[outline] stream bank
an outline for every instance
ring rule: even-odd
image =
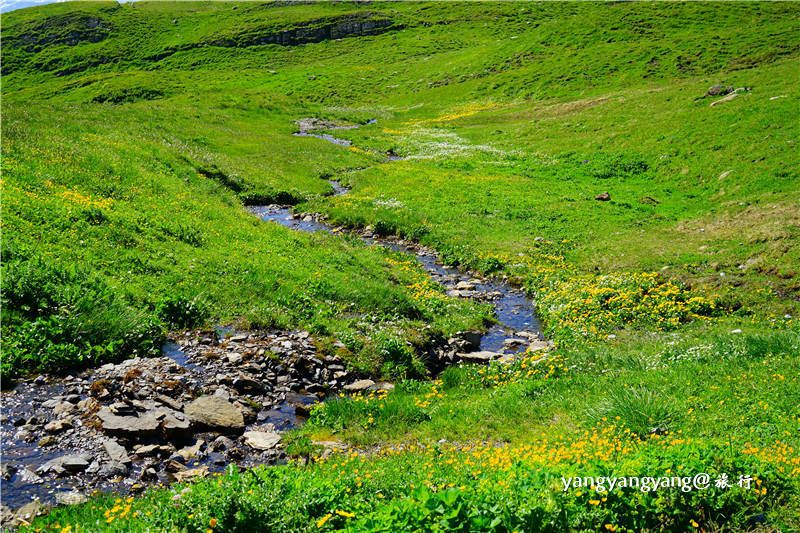
[[[39,376],[22,380],[11,390],[2,392],[3,408],[0,429],[3,444],[2,487],[2,525],[19,523],[44,505],[81,503],[94,491],[138,492],[149,486],[184,481],[222,471],[228,463],[246,467],[285,461],[281,434],[307,419],[310,407],[332,393],[389,390],[394,386],[351,374],[338,356],[319,353],[309,332],[241,332],[222,328],[175,333],[157,358],[130,360],[64,376]],[[418,260],[433,280],[445,287],[449,296],[491,303],[499,321],[485,333],[464,332],[431,349],[428,358],[434,371],[459,361],[511,360],[519,351],[548,349],[551,345],[541,337],[532,302],[519,290],[499,281],[442,264],[434,250],[393,236],[378,237],[368,228],[356,232],[366,245],[385,247]],[[294,212],[288,204],[250,207],[252,214],[296,231],[340,233],[353,230],[329,225],[319,214]],[[311,136],[343,146],[350,142],[302,128],[298,135]],[[350,190],[331,179],[334,195],[346,195]],[[349,129],[359,126],[332,127],[325,122],[326,129]],[[390,154],[384,162],[400,159]]]

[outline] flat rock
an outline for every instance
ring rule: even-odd
[[[190,480],[196,478],[200,477],[204,477],[208,475],[208,468],[204,466],[196,468],[177,472],[173,474],[177,482],[182,482]]]
[[[547,341],[536,340],[531,342],[527,349],[529,352],[540,351],[544,351],[548,350],[552,348],[552,344]]]
[[[170,445],[165,445],[153,444],[151,445],[145,445],[135,449],[135,454],[140,457],[153,456],[161,454],[164,455],[169,455],[176,451],[174,447]]]
[[[26,504],[19,508],[14,514],[10,525],[27,525],[37,516],[41,508],[41,505],[39,501],[33,501]]]
[[[49,433],[56,434],[73,427],[73,425],[71,421],[64,419],[58,419],[50,422],[44,426],[44,430]]]
[[[116,461],[112,461],[107,463],[101,467],[97,475],[102,478],[107,478],[122,477],[128,475],[128,467],[124,464],[120,462]]]
[[[376,383],[372,380],[368,379],[363,379],[347,385],[343,388],[346,390],[352,392],[363,391],[368,389]]]
[[[710,104],[710,107],[713,107],[719,104],[730,101],[731,100],[740,96],[740,93],[738,93],[734,92],[727,95],[720,99],[715,101]]]
[[[461,359],[466,361],[487,362],[501,357],[503,355],[498,353],[489,351],[475,351],[477,352],[459,353],[458,352],[457,357]]]
[[[231,429],[239,429],[244,428],[244,419],[241,411],[228,401],[222,398],[215,396],[202,396],[187,405],[184,410],[185,414],[198,423],[214,428]]]
[[[55,415],[69,414],[76,410],[76,406],[73,404],[65,401],[61,401],[54,407],[53,411]]]
[[[369,387],[369,391],[384,391],[388,392],[393,391],[395,387],[393,383],[387,382],[378,382]]]
[[[182,402],[176,400],[164,395],[158,394],[154,396],[155,400],[161,403],[174,410],[178,411],[182,410],[184,406]]]
[[[281,440],[281,434],[273,431],[268,432],[266,431],[250,431],[244,433],[244,442],[248,445],[256,449],[263,450],[273,449],[279,445]]]
[[[126,436],[135,436],[152,434],[156,432],[160,423],[152,413],[146,412],[138,416],[120,416],[115,414],[108,408],[104,407],[99,410],[97,415],[101,423],[102,429],[108,433]]]
[[[131,461],[124,447],[119,444],[115,439],[107,439],[103,441],[103,445],[107,453],[112,461],[125,464],[129,464]]]
[[[18,479],[21,484],[40,484],[44,482],[42,478],[35,473],[29,469],[25,467],[21,467],[17,472]]]
[[[72,491],[68,492],[64,492],[58,493],[54,496],[58,505],[79,505],[84,503],[88,501],[88,498],[82,493],[78,491]]]
[[[514,346],[523,344],[527,344],[527,340],[520,338],[506,338],[508,339],[504,339],[503,344],[507,346]]]
[[[53,459],[44,464],[36,470],[40,473],[52,473],[59,475],[66,473],[76,473],[85,470],[89,465],[89,461],[91,458],[87,453],[80,455],[67,455]]]

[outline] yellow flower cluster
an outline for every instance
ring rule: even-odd
[[[115,505],[111,508],[106,510],[104,513],[106,519],[106,523],[109,524],[117,519],[125,520],[130,515],[131,518],[136,517],[138,513],[134,511],[131,515],[131,512],[133,497],[129,497],[124,501],[121,499],[115,499]]]
[[[442,380],[434,380],[432,383],[431,391],[425,394],[422,399],[419,398],[415,400],[415,406],[422,408],[430,406],[433,401],[438,398],[439,399],[443,398],[443,396],[439,389],[442,384]]]
[[[758,458],[767,463],[775,465],[779,471],[790,477],[795,478],[800,475],[800,450],[796,450],[789,444],[782,442],[777,442],[769,446],[760,447],[747,443],[743,449],[743,453],[757,456]]]
[[[492,109],[498,106],[492,102],[487,103],[472,103],[457,107],[457,108],[450,112],[435,118],[427,119],[419,119],[408,121],[401,124],[405,125],[417,125],[427,123],[437,123],[446,122],[473,115],[481,111]]]
[[[546,379],[560,376],[569,371],[566,356],[540,351],[533,352],[529,351],[511,364],[500,363],[479,367],[470,367],[470,371],[485,387],[495,389],[505,386],[518,383],[526,379],[535,378],[542,378]]]
[[[421,270],[418,265],[413,261],[401,261],[390,258],[386,258],[387,262],[400,268],[400,270],[412,276],[413,281],[405,286],[410,293],[411,298],[422,303],[443,303],[454,300],[443,292],[442,287]]]

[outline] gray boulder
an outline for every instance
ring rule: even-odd
[[[244,419],[241,411],[228,401],[222,398],[215,396],[203,396],[191,402],[185,407],[184,412],[193,420],[198,423],[209,427],[221,429],[240,429],[244,428]]]

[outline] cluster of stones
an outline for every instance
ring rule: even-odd
[[[215,331],[191,332],[175,339],[182,349],[165,350],[173,357],[137,358],[117,364],[108,364],[82,374],[50,380],[41,375],[6,395],[4,427],[11,427],[10,437],[40,450],[43,457],[54,456],[34,470],[3,461],[2,478],[28,484],[44,483],[48,479],[64,478],[75,491],[58,493],[58,503],[80,503],[87,490],[114,484],[134,491],[156,483],[169,483],[207,475],[210,469],[232,463],[246,465],[269,464],[284,460],[280,430],[309,415],[309,407],[330,392],[344,390],[353,392],[393,388],[389,383],[378,383],[352,375],[337,355],[320,355],[307,332],[235,334],[222,340]],[[16,512],[2,508],[3,524],[18,523],[32,510],[26,506]]]

